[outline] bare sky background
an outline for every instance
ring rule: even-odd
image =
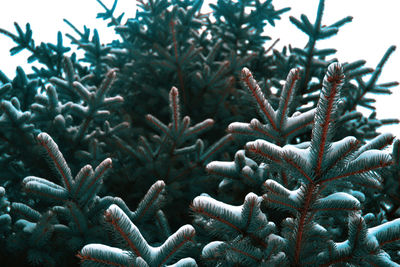
[[[350,62],[361,59],[367,60],[367,66],[375,68],[377,64],[389,46],[396,45],[397,49],[388,61],[378,82],[382,83],[394,81],[400,81],[400,13],[400,0],[385,0],[379,1],[371,0],[326,0],[324,16],[322,23],[328,25],[348,15],[353,16],[353,22],[342,27],[337,36],[318,42],[318,48],[330,47],[338,50],[336,57],[341,62]],[[29,22],[33,31],[33,37],[38,45],[41,41],[56,43],[57,31],[74,34],[71,28],[63,22],[63,18],[67,18],[81,31],[84,25],[91,29],[97,28],[100,34],[101,42],[107,43],[116,38],[113,29],[105,27],[107,23],[96,18],[96,14],[105,10],[94,0],[70,0],[66,1],[56,0],[13,0],[3,4],[0,10],[0,27],[15,33],[14,21],[18,22],[24,29],[27,22]],[[292,7],[290,11],[282,15],[282,20],[276,22],[276,27],[266,26],[267,35],[271,36],[273,40],[280,38],[277,48],[290,44],[294,47],[304,47],[307,41],[306,35],[289,22],[289,15],[299,18],[302,13],[307,15],[312,22],[315,18],[319,0],[273,0],[275,8]],[[13,78],[15,74],[15,68],[19,65],[23,66],[28,73],[26,61],[29,52],[22,52],[11,58],[8,50],[15,45],[8,37],[0,35],[0,68],[8,77]],[[379,118],[400,118],[400,87],[394,87],[392,96],[374,96],[377,100],[376,106]],[[134,16],[136,1],[132,0],[120,0],[115,14],[125,13],[124,19]],[[380,132],[391,132],[400,138],[400,125],[381,127]],[[110,8],[114,0],[102,0]],[[64,42],[69,45],[69,39],[64,36]],[[210,1],[206,0],[204,6],[205,10]]]

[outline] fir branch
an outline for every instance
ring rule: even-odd
[[[132,265],[132,260],[128,252],[122,250],[117,248],[115,248],[100,244],[94,244],[90,246],[86,246],[76,255],[80,260],[82,266],[94,266],[95,264],[100,265],[98,264],[109,266],[127,267]]]
[[[384,240],[388,240],[392,238],[398,230],[398,220],[389,222],[380,226],[368,229],[364,219],[359,215],[354,215],[350,217],[348,238],[346,241],[338,243],[331,242],[329,253],[325,252],[318,256],[320,264],[319,266],[329,266],[333,264],[341,264],[364,265],[366,264],[370,266],[398,266],[398,264],[392,261],[388,255],[381,250],[380,246],[385,244]],[[397,241],[397,238],[392,241]]]
[[[356,79],[359,84],[359,88],[361,89],[357,92],[357,98],[353,103],[353,107],[352,105],[351,110],[354,110],[358,104],[366,106],[366,99],[364,98],[365,94],[369,92],[380,91],[380,86],[376,84],[377,81],[382,71],[384,65],[387,61],[392,53],[396,50],[396,46],[392,46],[390,47],[389,47],[373,72],[370,78],[366,83],[360,78]],[[389,93],[391,92],[386,88],[391,87],[398,85],[397,81],[391,83],[384,84],[384,85],[382,89],[385,89],[384,92]]]
[[[258,112],[261,116],[265,124],[263,124],[256,119],[252,119],[250,124],[237,122],[231,123],[228,127],[228,131],[238,137],[245,137],[253,140],[258,138],[262,138],[273,142],[278,145],[285,145],[295,136],[305,132],[313,122],[315,110],[313,109],[303,113],[294,112],[298,100],[297,93],[300,77],[300,69],[292,69],[288,75],[280,93],[279,106],[275,111],[272,107],[273,103],[266,99],[259,86],[248,69],[244,68],[242,71],[242,84],[250,91],[258,106]]]
[[[265,98],[259,86],[255,80],[254,79],[251,73],[247,68],[243,68],[241,74],[241,79],[244,83],[246,88],[247,88],[251,91],[250,92],[255,99],[257,104],[260,109],[260,114],[263,118],[266,121],[271,125],[274,130],[277,130],[277,127],[274,118],[275,113],[272,108],[268,101]]]
[[[180,87],[183,93],[184,104],[186,104],[187,100],[186,99],[186,95],[183,77],[181,67],[180,60],[179,62],[178,45],[176,35],[175,27],[175,23],[172,19],[169,24],[169,25],[171,29],[173,44],[175,60]]]
[[[158,181],[153,184],[141,201],[138,206],[136,211],[129,216],[134,222],[144,221],[154,214],[161,206],[166,197],[162,194],[165,193],[164,187],[165,189],[165,183],[162,181]]]
[[[279,107],[276,114],[277,118],[279,121],[279,128],[283,128],[283,124],[287,121],[285,120],[291,112],[291,111],[289,103],[293,105],[294,101],[295,93],[295,88],[298,88],[297,84],[300,78],[300,70],[298,69],[294,69],[289,72],[289,73],[285,84],[281,93],[281,98],[279,103]]]
[[[70,193],[73,185],[73,182],[70,168],[68,166],[63,156],[60,152],[57,145],[50,136],[46,133],[40,133],[37,137],[39,144],[44,148],[47,155],[47,159],[49,164],[52,168],[59,176],[63,184]]]
[[[130,253],[125,250],[117,249],[102,245],[98,247],[98,244],[90,244],[85,246],[77,256],[84,260],[100,258],[109,262],[112,263],[117,259],[121,259],[125,258],[125,262],[133,262],[140,257],[150,266],[163,266],[177,258],[179,253],[191,247],[192,240],[195,234],[194,228],[188,224],[179,229],[172,235],[159,247],[153,247],[148,244],[137,227],[132,223],[127,215],[117,206],[113,204],[109,207],[105,213],[105,220],[115,233],[115,238],[119,239],[123,243],[125,248],[129,249]],[[195,265],[195,263],[191,258],[187,258],[183,262],[191,266]],[[94,248],[101,248],[96,251],[93,250]],[[94,252],[94,256],[90,254]],[[115,253],[109,254],[114,251]]]
[[[329,66],[326,76],[324,79],[323,88],[317,108],[314,126],[311,139],[311,154],[310,152],[311,161],[316,163],[314,171],[318,177],[321,173],[322,163],[324,159],[325,153],[330,147],[330,140],[332,140],[334,124],[337,119],[337,103],[340,96],[340,91],[344,77],[342,67],[336,63]]]

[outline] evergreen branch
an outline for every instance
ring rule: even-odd
[[[154,157],[154,153],[155,154],[147,139],[143,136],[140,136],[139,139],[140,148],[142,152],[146,157],[150,162]]]
[[[369,142],[362,146],[358,149],[356,154],[355,155],[356,157],[362,154],[363,152],[374,149],[379,150],[381,150],[391,144],[395,137],[390,133],[383,133],[373,139]]]
[[[264,229],[267,223],[266,216],[261,211],[260,206],[261,200],[257,195],[253,194],[248,194],[245,198],[245,200],[242,207],[242,211],[241,215],[243,222],[243,229],[248,232],[252,233],[253,232],[257,229]],[[259,244],[265,248],[267,247],[265,243],[262,242]]]
[[[86,26],[85,28],[85,34],[79,31],[71,22],[66,19],[63,19],[64,22],[68,25],[80,36],[81,36],[82,39],[84,35],[85,36],[86,33],[88,35]],[[87,38],[88,40],[88,37]]]
[[[237,136],[242,136],[249,137],[253,139],[261,139],[276,140],[276,137],[271,134],[268,130],[270,130],[270,129],[269,125],[265,126],[260,123],[257,119],[252,119],[250,123],[251,124],[246,123],[236,122],[229,124],[227,131],[228,132],[236,137]]]
[[[245,256],[245,257],[250,259],[252,264],[260,264],[258,263],[262,262],[262,256],[259,254],[261,254],[258,250],[254,249],[250,249],[252,248],[249,246],[240,246],[240,243],[236,245],[237,246],[231,245],[228,249],[234,251],[232,252],[240,254],[240,256]],[[249,260],[241,260],[245,262]]]
[[[348,16],[330,25],[329,27],[335,28],[339,28],[340,27],[346,23],[351,22],[353,18],[352,16]]]
[[[314,25],[314,32],[317,34],[321,27],[321,24],[323,12],[325,5],[325,0],[320,0],[319,3],[317,13],[316,19]]]
[[[80,192],[83,187],[83,185],[87,184],[88,179],[93,175],[93,170],[91,165],[84,165],[86,166],[82,167],[78,173],[75,178],[75,185],[72,192],[72,197],[73,199],[77,199],[80,194]]]
[[[275,163],[280,163],[281,161],[282,154],[282,150],[280,147],[266,141],[259,139],[257,141],[251,142],[246,143],[245,148],[246,152],[248,152],[251,156],[262,159],[263,160],[267,160],[271,161]]]
[[[107,158],[97,166],[95,170],[93,175],[88,179],[88,184],[86,188],[86,190],[90,190],[91,187],[96,184],[100,182],[101,183],[105,176],[107,171],[112,167],[112,160],[109,158]]]
[[[396,167],[400,166],[400,139],[398,139],[396,138],[393,143],[392,154],[392,156],[394,164]]]
[[[132,266],[132,259],[128,252],[121,249],[108,246],[100,244],[90,244],[83,247],[80,252],[76,255],[80,260],[81,266],[87,267],[99,265],[104,266],[104,265],[109,266],[125,267]]]
[[[215,73],[211,75],[211,76],[207,82],[207,86],[211,86],[215,85],[216,81],[216,79],[222,76],[228,69],[230,65],[229,61],[225,61],[227,62],[223,62],[215,72]]]
[[[273,129],[277,130],[277,127],[274,119],[275,117],[275,112],[274,112],[272,107],[271,106],[265,98],[259,86],[253,77],[249,69],[245,68],[243,68],[241,74],[241,79],[244,83],[244,85],[250,92],[256,101],[257,104],[261,111],[260,114],[266,122],[267,122],[271,125]]]
[[[114,14],[118,1],[119,0],[115,0],[111,8],[112,9],[109,9],[105,6],[101,0],[96,0],[105,10],[105,12],[103,13],[99,13],[97,14],[97,18],[103,18],[103,20],[111,19],[111,23],[110,21],[107,26],[111,26],[112,25],[117,26],[117,27],[121,25],[121,21],[123,16],[124,16],[124,13],[123,13],[116,18],[115,19]],[[122,38],[125,40],[126,36],[122,33],[120,33]]]
[[[87,232],[88,228],[88,223],[86,219],[85,215],[80,209],[78,205],[71,201],[67,201],[65,205],[66,210],[68,211],[68,215],[70,216],[71,220],[79,232],[79,233],[84,234]]]
[[[57,190],[65,190],[65,188],[50,181],[46,179],[34,176],[28,176],[24,178],[22,182],[22,186],[25,187],[28,182],[35,182],[37,183],[46,185],[48,187],[53,188]]]
[[[266,216],[261,212],[260,208],[261,198],[250,192],[245,198],[243,205],[237,206],[229,205],[206,196],[199,196],[194,199],[190,207],[195,216],[199,216],[211,221],[206,225],[212,235],[222,236],[234,238],[236,235],[247,236],[256,242],[261,246],[265,248],[268,247],[264,240],[265,236],[274,231],[274,226],[267,223]],[[264,230],[260,231],[261,227]]]
[[[149,245],[142,235],[137,227],[132,223],[127,215],[117,206],[114,204],[109,207],[105,213],[105,220],[115,233],[115,237],[121,240],[132,253],[134,258],[139,257],[143,258],[144,261],[151,266],[161,266],[175,259],[181,251],[187,249],[193,241],[195,231],[193,227],[189,225],[182,226],[159,247],[153,247]],[[194,261],[188,258],[184,262],[190,265],[194,265]]]
[[[236,136],[250,138],[254,140],[258,137],[271,141],[278,145],[282,145],[288,144],[291,138],[304,132],[308,129],[314,118],[315,109],[312,109],[302,114],[298,112],[291,114],[294,109],[298,99],[296,93],[300,76],[300,69],[292,69],[288,75],[282,90],[278,95],[280,95],[279,105],[276,111],[272,108],[272,104],[266,100],[260,88],[248,69],[244,68],[242,71],[242,82],[244,87],[247,87],[258,105],[258,110],[266,124],[262,124],[256,119],[252,119],[250,124],[236,122],[232,123],[228,126],[228,131]]]
[[[8,31],[4,29],[0,28],[0,33],[1,33],[7,36],[12,39],[15,43],[18,43],[19,41],[18,36],[15,35]],[[15,25],[17,25],[16,23]]]
[[[261,122],[256,119],[252,119],[250,122],[250,128],[254,131],[259,133],[263,135],[261,136],[265,138],[269,139],[268,138],[279,144],[281,143],[281,141],[277,135],[272,131],[271,130],[269,125],[265,125],[261,124]]]
[[[368,235],[371,235],[375,237],[379,244],[380,248],[384,248],[383,247],[392,245],[392,243],[397,243],[398,246],[400,243],[400,219],[395,219],[395,220],[388,222],[382,224],[368,229]]]
[[[178,131],[180,120],[179,101],[179,95],[178,90],[176,87],[172,87],[169,94],[169,98],[171,113],[171,121],[173,125],[175,132],[179,132]]]
[[[312,110],[307,111],[298,115],[295,112],[292,117],[288,118],[285,129],[282,134],[284,139],[290,140],[291,136],[296,136],[308,130],[314,123],[314,119],[316,110],[312,108]]]
[[[371,87],[375,84],[381,73],[384,65],[387,61],[392,53],[395,51],[396,47],[396,46],[393,45],[389,47],[380,61],[377,66],[370,79],[366,85],[366,88],[370,88]]]
[[[364,60],[358,60],[351,63],[347,63],[343,65],[344,71],[347,78],[348,79],[353,79],[373,72],[374,70],[371,68],[364,68],[363,65],[365,65],[366,61]]]
[[[49,211],[43,215],[32,231],[31,234],[30,239],[29,241],[40,247],[49,242],[49,240],[52,235],[54,231],[54,227],[51,222],[54,216],[53,212]]]
[[[278,199],[280,198],[276,196],[272,197],[273,196],[269,197],[264,195],[263,198],[267,204],[270,207],[282,210],[287,211],[293,214],[298,212],[298,207],[297,207],[291,203],[286,203],[288,202],[285,198],[285,201]]]
[[[128,216],[117,206],[113,204],[106,210],[105,215],[105,221],[111,226],[113,230],[116,234],[116,238],[121,239],[129,250],[137,257],[145,257],[149,256],[151,252],[150,252],[147,244],[139,230],[130,220]]]
[[[315,121],[311,139],[311,154],[310,152],[311,161],[316,163],[314,171],[317,176],[321,175],[323,161],[325,156],[325,152],[330,148],[330,141],[332,137],[334,124],[337,118],[337,107],[336,107],[344,77],[342,67],[338,64],[331,64],[329,67],[323,82],[323,87],[315,116]]]
[[[24,189],[26,192],[33,193],[38,196],[47,199],[52,200],[56,200],[62,202],[68,201],[67,200],[69,196],[69,192],[65,189],[61,187],[62,188],[55,188],[55,186],[50,186],[44,183],[43,183],[36,181],[30,181],[24,183]]]
[[[81,192],[78,200],[81,205],[85,205],[89,203],[96,195],[100,189],[100,188],[103,183],[104,178],[106,177],[112,167],[112,159],[108,158],[104,160],[97,166],[92,175],[91,175],[87,177],[89,178],[85,179],[85,183],[83,183]],[[92,171],[89,172],[92,173]]]
[[[262,169],[258,167],[257,163],[250,159],[245,156],[245,150],[238,150],[235,155],[234,162],[230,162],[214,161],[206,165],[206,169],[207,173],[221,177],[226,178],[233,180],[243,179],[244,182],[249,185],[258,187],[264,181]]]
[[[177,38],[176,40],[175,22],[171,19],[170,23],[169,23],[171,30],[173,42],[174,52],[176,65],[177,71],[180,87],[183,93],[184,103],[185,105],[187,102],[186,97],[186,93],[184,85],[183,76],[181,68],[181,65],[179,61],[178,47]]]
[[[139,204],[135,212],[129,216],[134,222],[144,221],[151,216],[160,208],[165,198],[163,195],[165,186],[164,182],[160,180],[153,184],[147,192]]]
[[[114,135],[112,137],[115,141],[118,147],[131,156],[135,159],[138,160],[140,160],[141,157],[140,156],[134,149],[123,140],[119,137]]]
[[[359,210],[361,209],[361,205],[359,201],[354,197],[353,196],[346,193],[340,192],[337,193],[333,193],[328,196],[323,198],[321,198],[314,202],[312,206],[310,208],[311,211],[350,211],[354,212]]]
[[[356,214],[350,217],[349,224],[348,238],[346,241],[338,243],[330,242],[329,254],[326,252],[321,253],[318,257],[321,264],[318,266],[330,266],[333,264],[343,264],[377,266],[399,266],[398,264],[391,260],[389,256],[380,249],[381,244],[383,245],[385,241],[393,237],[398,230],[398,220],[392,221],[373,228],[368,229],[365,220],[359,215]]]
[[[172,137],[169,132],[169,128],[155,117],[152,115],[147,113],[146,118],[149,122],[151,122],[152,127],[153,126],[155,126],[155,129],[159,130],[163,133],[170,138],[172,138]]]
[[[96,101],[96,102],[100,103],[104,100],[104,96],[106,92],[110,90],[112,86],[115,81],[116,77],[116,70],[112,69],[106,73],[105,77],[100,85],[97,89],[95,97]]]
[[[228,134],[221,138],[206,150],[200,157],[200,161],[203,163],[207,162],[209,159],[211,157],[219,150],[223,147],[227,145],[229,142],[233,141],[233,139],[232,135]]]
[[[303,206],[300,212],[299,217],[298,224],[295,235],[294,256],[294,262],[297,266],[299,264],[301,259],[300,258],[302,250],[303,245],[304,246],[306,234],[307,234],[307,225],[306,221],[310,206],[311,206],[314,200],[315,186],[313,183],[309,183],[305,189],[305,194],[303,202]]]
[[[363,153],[357,158],[348,164],[346,170],[339,175],[332,176],[328,176],[320,181],[324,183],[333,181],[354,175],[358,175],[366,173],[370,171],[375,170],[389,166],[393,164],[391,157],[386,153],[380,151],[370,150]]]
[[[8,143],[12,144],[14,140],[11,140],[4,135],[8,130],[12,131],[16,131],[22,135],[18,137],[23,139],[25,143],[24,145],[32,145],[35,139],[31,138],[32,133],[36,135],[38,131],[30,121],[32,116],[30,111],[21,112],[21,106],[19,101],[16,97],[12,97],[11,101],[3,100],[1,101],[0,108],[4,113],[0,116],[0,123],[1,131],[3,132],[4,139],[8,141]]]
[[[357,104],[364,103],[363,99],[366,93],[372,91],[377,87],[376,83],[382,71],[384,65],[387,61],[392,53],[396,50],[396,46],[392,45],[394,46],[389,47],[380,61],[377,65],[376,69],[372,72],[372,74],[370,78],[366,83],[360,78],[357,79],[357,81],[361,90],[359,91],[356,99],[353,103],[351,110],[355,110]],[[393,86],[398,84],[399,83],[395,82],[387,85]]]
[[[289,108],[289,103],[293,103],[294,101],[295,94],[295,90],[298,86],[298,83],[300,79],[300,69],[294,69],[289,72],[286,81],[281,93],[279,105],[276,116],[277,120],[279,120],[279,128],[282,129],[283,125],[286,121],[286,119],[291,111]]]
[[[237,175],[237,171],[235,167],[235,164],[231,162],[212,161],[206,165],[206,169],[207,173],[218,176],[228,178],[233,180],[238,178]]]
[[[178,252],[187,248],[191,246],[194,242],[195,230],[191,225],[185,225],[178,229],[177,232],[172,235],[166,240],[162,246],[157,249],[158,254],[156,259],[153,264],[159,266],[163,266],[166,262],[170,262],[172,260],[177,256]],[[191,260],[190,265],[193,265],[193,260]]]
[[[203,247],[201,258],[205,264],[215,266],[217,263],[219,259],[221,254],[226,250],[226,246],[225,242],[221,241],[212,241]]]
[[[158,228],[161,233],[163,233],[163,234],[165,238],[163,239],[167,239],[171,234],[171,232],[169,224],[167,220],[166,216],[162,210],[158,210],[155,214],[157,225]]]
[[[33,209],[27,205],[23,203],[19,203],[15,202],[11,204],[11,212],[14,212],[21,215],[26,218],[30,221],[32,222],[36,222],[40,220],[41,216],[41,214],[37,211]]]
[[[206,218],[214,220],[220,224],[219,229],[223,229],[229,233],[235,234],[243,234],[240,223],[241,219],[241,206],[232,206],[216,200],[210,197],[198,196],[193,201],[190,208],[195,214]]]
[[[314,184],[315,175],[311,167],[312,166],[307,158],[303,156],[301,156],[301,150],[294,148],[296,147],[290,146],[288,146],[283,149],[282,156],[282,158],[294,172],[300,174],[302,178],[303,176],[307,182],[311,184]]]
[[[344,164],[346,159],[347,159],[356,151],[358,147],[361,142],[354,137],[347,137],[337,142],[333,142],[331,148],[329,152],[329,156],[326,163],[324,164],[326,165],[325,169],[328,170],[332,169],[336,167],[340,164]]]
[[[79,82],[78,81],[74,81],[72,84],[73,87],[82,98],[86,101],[90,101],[92,95],[86,87]],[[53,78],[52,81],[54,83],[60,86],[61,84],[61,86],[63,85],[63,81],[62,80],[57,78]]]
[[[263,185],[267,192],[267,194],[264,194],[263,197],[267,206],[269,206],[273,208],[282,209],[291,213],[291,214],[296,216],[301,210],[301,206],[300,208],[298,201],[293,200],[293,196],[297,195],[299,193],[295,191],[290,191],[274,180],[268,179]]]

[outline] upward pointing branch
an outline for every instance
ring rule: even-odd
[[[61,179],[62,182],[69,192],[71,192],[73,182],[72,178],[71,171],[66,162],[57,145],[47,133],[43,132],[37,136],[37,140],[38,140],[40,145],[44,148],[46,153],[48,162],[53,169],[54,169]]]
[[[297,84],[300,79],[300,69],[292,69],[289,73],[287,77],[287,80],[283,88],[280,98],[279,107],[277,111],[277,117],[279,121],[279,128],[282,129],[284,124],[289,116],[291,111],[290,108],[290,104],[293,100],[295,96],[295,92],[297,87]]]
[[[180,85],[180,89],[181,89],[183,93],[184,102],[185,106],[187,104],[186,100],[186,96],[184,86],[183,78],[181,69],[179,61],[178,46],[176,38],[175,23],[172,19],[170,22],[170,26],[172,34],[174,50],[175,58],[176,60],[177,72]]]
[[[178,130],[180,122],[179,100],[179,95],[178,90],[176,87],[172,87],[171,91],[170,89],[169,97],[171,113],[171,121],[173,125],[175,133],[176,132],[178,132]]]
[[[252,95],[256,101],[260,109],[260,114],[263,118],[264,120],[269,122],[275,131],[277,128],[274,118],[275,117],[274,110],[266,99],[259,86],[253,77],[252,74],[249,69],[245,68],[243,68],[241,74],[241,79]]]
[[[334,127],[334,123],[337,118],[337,105],[340,95],[340,91],[343,84],[344,77],[343,70],[340,64],[334,63],[328,67],[327,74],[323,81],[323,87],[319,101],[317,106],[317,110],[315,116],[315,124],[312,132],[311,145],[311,161],[316,162],[315,167],[315,173],[318,177],[321,174],[322,160],[330,146],[330,141],[333,135]]]

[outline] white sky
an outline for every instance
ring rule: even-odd
[[[318,48],[329,47],[339,50],[336,55],[340,62],[350,62],[360,59],[368,60],[366,66],[374,68],[390,45],[396,45],[397,49],[386,64],[378,83],[400,81],[400,35],[399,31],[400,23],[400,0],[381,0],[379,6],[375,0],[326,0],[324,17],[322,23],[328,25],[348,15],[353,16],[353,21],[342,27],[337,36],[320,42]],[[102,42],[107,43],[114,39],[116,35],[111,28],[107,28],[105,22],[96,18],[96,14],[103,11],[102,7],[94,0],[70,0],[66,1],[56,0],[14,0],[3,3],[0,13],[0,27],[15,33],[14,21],[18,22],[23,29],[28,21],[31,25],[37,46],[41,41],[56,43],[57,32],[70,33],[76,36],[70,27],[63,22],[63,18],[69,19],[80,31],[84,25],[91,29],[97,28]],[[290,43],[294,47],[302,47],[307,43],[306,35],[289,22],[289,15],[299,18],[302,13],[306,14],[313,23],[319,0],[273,0],[275,8],[292,7],[290,11],[282,15],[282,20],[276,22],[276,28],[268,26],[266,33],[274,39],[281,38],[276,49]],[[11,57],[8,50],[15,45],[8,37],[0,35],[0,69],[10,78],[14,77],[16,65],[26,66],[26,59],[29,53],[23,52]],[[400,118],[400,86],[393,88],[393,94],[389,96],[378,96],[376,105],[379,118]],[[119,0],[116,15],[125,12],[124,18],[133,17],[135,13],[135,0]],[[380,132],[391,132],[400,137],[400,125],[381,127]],[[110,8],[114,0],[102,0]],[[64,42],[69,45],[69,39],[64,36]],[[203,7],[208,6],[208,2],[216,2],[206,0]]]

